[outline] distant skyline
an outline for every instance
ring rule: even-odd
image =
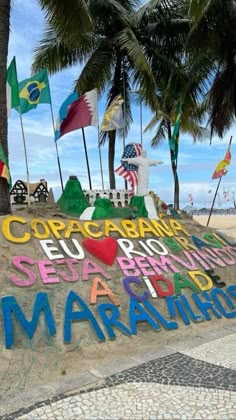
[[[210,179],[218,162],[224,158],[230,136],[234,136],[231,149],[232,157],[227,176],[223,177],[219,191],[222,203],[221,208],[232,206],[234,194],[236,195],[235,185],[236,171],[236,136],[235,124],[222,140],[215,136],[210,147],[209,140],[202,143],[193,144],[191,136],[181,134],[180,138],[178,162],[178,173],[180,185],[180,199],[182,207],[189,204],[189,194],[193,195],[193,204],[201,207],[211,204],[218,182]],[[43,178],[47,180],[49,189],[51,187],[57,200],[61,194],[61,186],[58,168],[50,106],[45,104],[38,107],[22,116],[29,168],[30,182],[36,182]],[[36,46],[43,33],[44,17],[36,0],[15,0],[12,6],[11,25],[8,58],[8,65],[15,55],[19,82],[31,76],[31,66],[33,58],[33,50]],[[84,150],[81,130],[77,130],[62,137],[57,142],[64,186],[71,175],[76,175],[81,183],[83,189],[89,189]],[[166,139],[158,148],[150,149],[150,143],[153,133],[142,133],[143,148],[147,150],[147,156],[165,162],[162,166],[150,167],[150,176],[149,189],[154,191],[163,200],[169,203],[173,203],[173,180],[168,143]],[[8,123],[9,137],[9,157],[11,174],[13,183],[19,179],[26,180],[26,170],[23,144],[19,116],[16,111],[12,110]],[[80,66],[74,66],[68,70],[56,74],[49,78],[53,112],[55,122],[61,104],[73,89],[74,81],[79,77]],[[97,145],[98,135],[97,127],[85,127],[85,133],[93,189],[102,189],[98,149]],[[132,109],[134,121],[125,142],[141,142],[140,123],[140,107],[133,102]],[[109,188],[107,149],[107,145],[101,149],[104,184],[105,189]],[[120,159],[123,152],[123,139],[117,137],[115,169],[120,163]],[[143,130],[152,118],[151,112],[142,106],[142,124]],[[99,120],[101,125],[106,103],[104,96],[99,101]],[[124,180],[116,175],[116,183],[117,189],[124,189]],[[224,198],[226,190],[230,201]]]

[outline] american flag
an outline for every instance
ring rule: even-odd
[[[126,162],[121,160],[121,165],[115,169],[116,173],[121,176],[125,179],[130,183],[131,190],[129,192],[129,196],[133,196],[134,194],[134,190],[135,186],[138,184],[138,168],[136,165],[130,164]],[[121,159],[132,158],[136,157],[141,155],[142,149],[142,145],[137,143],[130,143],[125,146],[123,154]]]

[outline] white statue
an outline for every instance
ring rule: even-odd
[[[147,153],[146,150],[142,150],[141,155],[137,157],[131,158],[122,159],[122,161],[126,161],[128,164],[132,164],[137,166],[138,168],[138,180],[137,191],[137,195],[141,196],[145,196],[149,194],[149,166],[155,166],[163,163],[164,162],[150,159],[149,160],[146,156]]]

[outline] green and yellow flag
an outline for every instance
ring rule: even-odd
[[[171,154],[171,159],[172,161],[176,161],[178,156],[179,140],[179,133],[181,120],[182,112],[182,108],[181,99],[178,104],[177,113],[177,115],[173,131],[171,138],[169,141],[169,146],[172,153]]]
[[[30,78],[24,80],[19,83],[19,87],[20,107],[22,114],[27,112],[37,107],[38,104],[47,103],[51,103],[50,92],[48,78],[46,69],[43,70],[36,74]]]

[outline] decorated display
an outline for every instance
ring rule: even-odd
[[[95,339],[99,341],[116,338],[117,331],[128,336],[138,334],[139,324],[143,323],[155,331],[162,329],[172,330],[177,328],[182,323],[186,325],[215,318],[234,318],[236,314],[235,304],[236,292],[236,285],[221,278],[218,273],[222,268],[235,266],[236,262],[235,255],[236,247],[222,236],[215,233],[205,232],[202,237],[190,234],[181,222],[173,218],[159,220],[140,218],[136,220],[125,219],[117,221],[106,219],[102,221],[80,221],[76,219],[60,220],[39,218],[28,220],[20,216],[11,215],[4,218],[1,224],[1,231],[5,242],[14,245],[14,250],[19,245],[31,244],[38,249],[39,258],[34,259],[29,254],[12,256],[7,283],[12,292],[1,297],[1,307],[6,348],[12,348],[19,333],[31,340],[36,334],[46,334],[52,337],[58,335],[58,328],[63,328],[63,340],[65,344],[73,341],[72,324],[77,323],[79,332],[81,323],[89,324]],[[30,313],[27,317],[17,298],[17,290],[20,288],[35,290]],[[59,288],[61,283],[66,285],[60,297],[64,303],[61,315],[64,321],[57,322],[57,310],[50,300],[50,290]],[[81,295],[80,290],[86,293],[87,298]]]

